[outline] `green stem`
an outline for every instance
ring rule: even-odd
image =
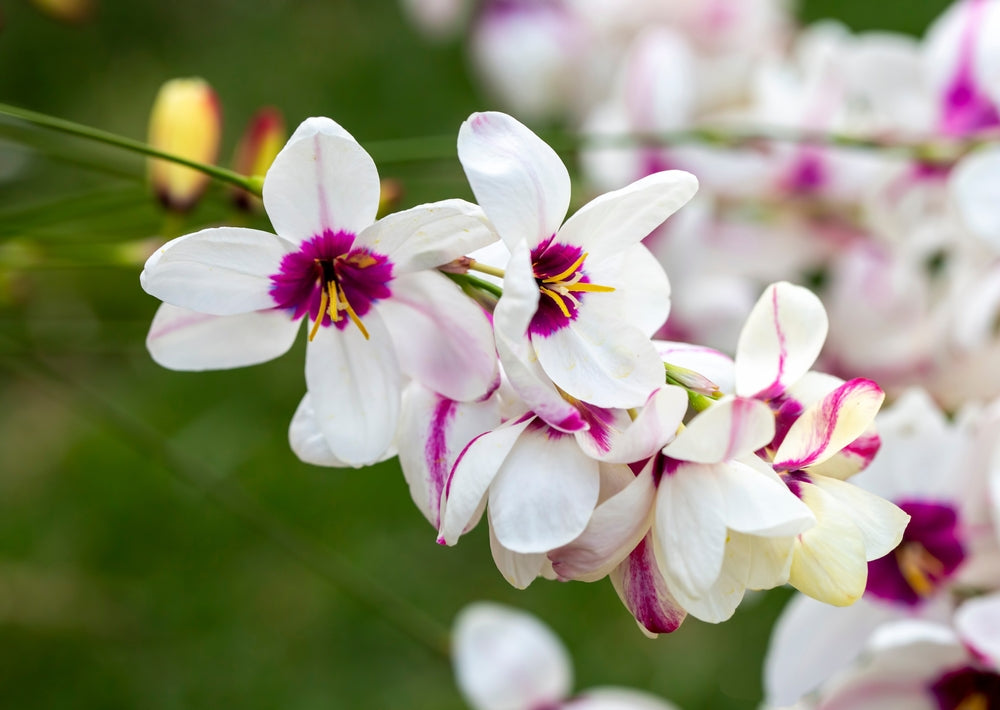
[[[63,133],[109,145],[133,152],[173,162],[202,172],[216,179],[240,187],[257,195],[261,194],[262,182],[259,178],[244,176],[227,169],[194,161],[183,157],[162,151],[142,142],[105,131],[18,107],[0,103],[0,115],[16,119],[44,129]]]
[[[502,288],[492,283],[468,274],[458,274],[447,272],[442,272],[446,276],[453,280],[461,286],[466,286],[489,294],[499,299],[503,294]]]

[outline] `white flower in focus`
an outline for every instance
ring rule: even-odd
[[[424,205],[374,221],[380,192],[375,164],[352,136],[329,118],[309,118],[299,127],[268,169],[263,188],[264,206],[277,234],[235,227],[209,228],[171,241],[149,259],[140,278],[144,289],[165,302],[155,317],[146,342],[155,361],[169,368],[189,370],[228,368],[256,364],[281,355],[291,347],[303,318],[311,322],[306,358],[307,398],[303,400],[290,432],[293,448],[312,463],[362,465],[387,457],[396,429],[402,385],[408,377],[460,401],[480,398],[495,384],[497,369],[491,332],[485,313],[435,268],[494,239],[478,208],[459,199]]]
[[[675,706],[652,695],[629,689],[609,687],[586,690],[571,697],[572,669],[566,649],[551,630],[530,614],[494,603],[478,602],[463,609],[456,618],[452,638],[453,662],[458,687],[472,710],[570,710],[676,710]]]

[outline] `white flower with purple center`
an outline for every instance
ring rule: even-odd
[[[292,447],[303,460],[324,465],[363,465],[392,455],[403,384],[409,378],[460,402],[482,397],[496,384],[497,362],[487,315],[435,268],[496,239],[478,207],[457,199],[424,205],[375,221],[380,189],[375,163],[353,137],[329,118],[309,118],[298,128],[270,167],[263,185],[264,206],[277,234],[232,226],[207,229],[172,240],[149,259],[140,279],[144,289],[165,302],[155,317],[146,342],[155,360],[164,366],[188,371],[253,365],[281,355],[291,347],[303,319],[311,321],[306,358],[307,393],[289,430]]]
[[[641,406],[664,381],[663,366],[649,338],[663,323],[669,311],[669,284],[661,266],[639,241],[693,196],[698,183],[690,174],[679,171],[660,172],[593,200],[562,224],[569,204],[570,180],[566,168],[554,151],[526,127],[503,113],[479,113],[462,123],[457,149],[474,194],[511,253],[505,270],[472,262],[472,269],[503,277],[503,293],[493,315],[499,355],[512,385],[533,412],[558,429],[574,432],[587,426],[568,397],[599,407],[626,408]]]

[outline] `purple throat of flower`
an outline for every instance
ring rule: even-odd
[[[961,537],[960,522],[957,510],[949,503],[922,501],[901,501],[896,504],[911,517],[900,543],[892,553],[868,563],[868,579],[866,594],[885,601],[914,607],[933,595],[952,578],[964,560],[966,553]]]
[[[284,255],[277,271],[271,278],[270,294],[277,307],[291,311],[296,319],[308,314],[313,323],[309,336],[310,341],[314,339],[320,327],[334,326],[341,331],[352,322],[368,340],[369,334],[362,320],[374,303],[391,295],[389,284],[393,278],[393,264],[387,257],[364,247],[354,248],[355,234],[343,231],[326,230],[302,243],[297,251]]]
[[[555,235],[540,243],[530,252],[534,277],[540,293],[539,303],[528,329],[531,335],[546,337],[560,330],[577,318],[579,308],[586,293],[615,291],[613,287],[591,283],[583,267],[588,255],[581,247],[555,242]]]
[[[931,684],[929,690],[937,702],[939,710],[987,710],[1000,707],[1000,675],[994,672],[969,666],[964,666],[946,672]]]

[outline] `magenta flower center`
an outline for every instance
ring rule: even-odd
[[[335,325],[340,331],[353,322],[367,339],[368,333],[362,321],[374,302],[392,296],[388,285],[393,277],[393,266],[387,257],[364,247],[354,247],[355,235],[350,232],[325,230],[323,233],[303,242],[298,251],[283,256],[278,272],[270,277],[272,282],[270,293],[277,307],[292,310],[296,319],[308,314],[314,325],[310,335],[310,341],[321,326]]]
[[[941,710],[985,710],[1000,707],[1000,677],[997,673],[968,666],[946,672],[929,687]]]
[[[586,292],[611,292],[614,288],[591,283],[584,269],[587,254],[578,246],[556,243],[554,235],[531,250],[531,257],[533,272],[540,294],[538,306],[529,326],[529,334],[546,337],[565,327],[578,316],[578,311]]]
[[[868,563],[869,573],[866,593],[878,598],[911,606],[915,606],[938,591],[955,573],[965,558],[965,551],[960,535],[958,514],[954,507],[946,503],[915,501],[903,501],[897,505],[912,517],[898,547],[891,554]]]

